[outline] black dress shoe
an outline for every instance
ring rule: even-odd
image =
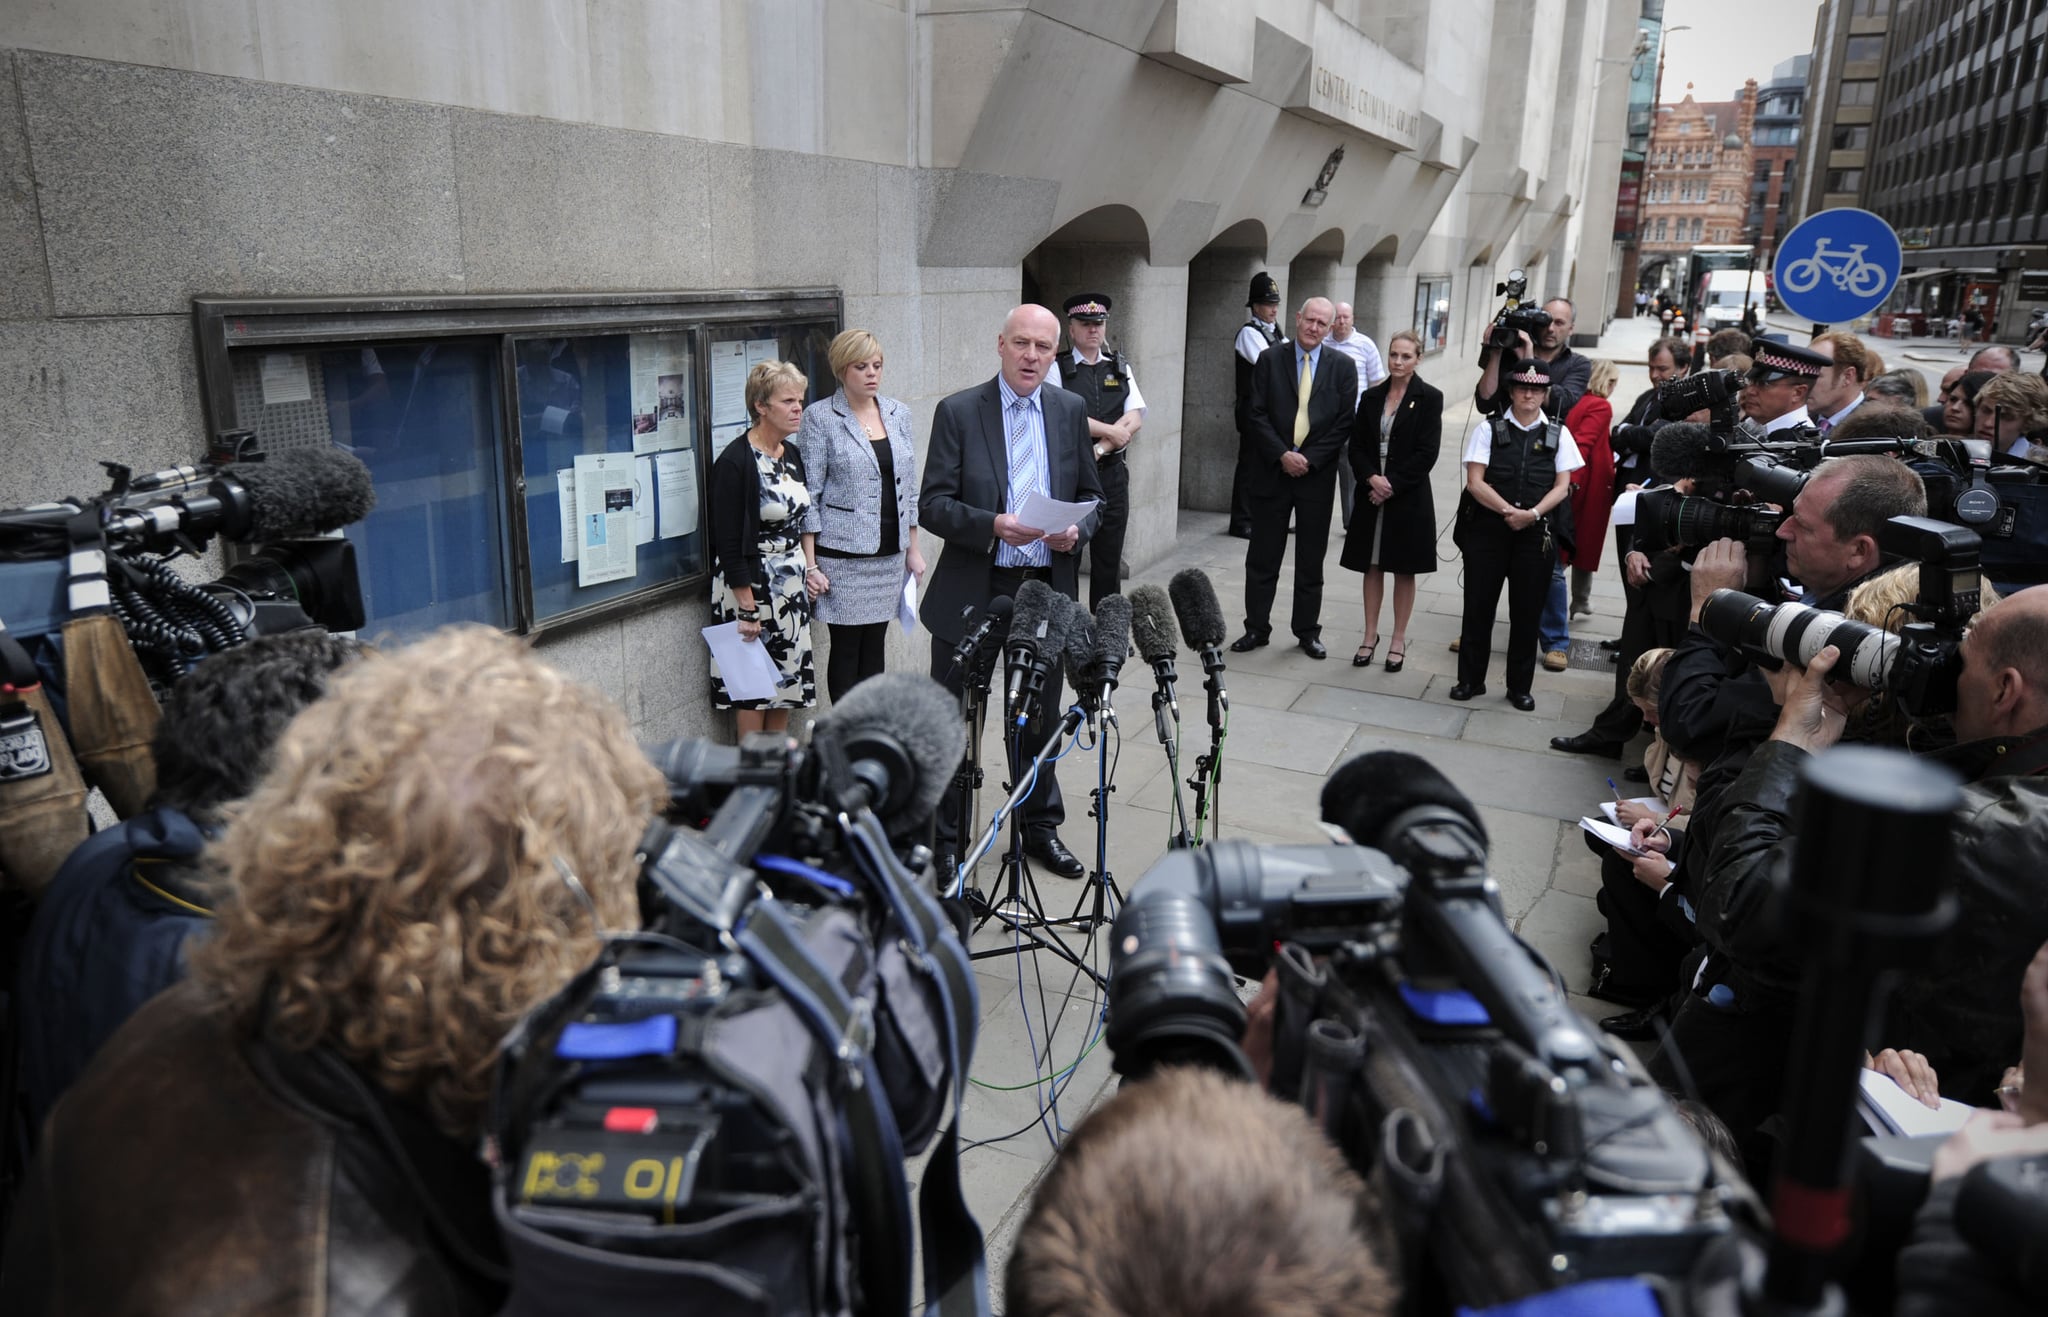
[[[1535,705],[1532,694],[1524,693],[1509,692],[1506,697],[1511,706],[1520,711],[1525,712],[1534,711]]]
[[[1227,534],[1232,537],[1247,540],[1251,539],[1251,532],[1249,527],[1236,527],[1234,526],[1227,529]]]
[[[1656,1023],[1662,1016],[1664,1003],[1660,1001],[1636,1010],[1604,1018],[1600,1022],[1600,1027],[1609,1034],[1626,1041],[1651,1041],[1657,1037]]]
[[[1232,643],[1230,647],[1233,652],[1244,653],[1270,644],[1269,637],[1248,632]]]
[[[1585,995],[1633,1009],[1655,1006],[1663,1000],[1665,993],[1614,981],[1612,965],[1603,963],[1596,968]]]
[[[1624,780],[1636,783],[1648,783],[1648,773],[1646,768],[1640,765],[1632,765],[1623,770],[1623,776]]]
[[[934,879],[938,891],[942,893],[949,892],[957,880],[958,872],[958,855],[952,852],[943,852],[934,857],[933,868]]]
[[[1609,639],[1603,639],[1598,642],[1599,649],[1611,652],[1618,651],[1621,647],[1621,641],[1617,638],[1611,638]]]
[[[1623,749],[1622,743],[1598,739],[1589,732],[1571,736],[1552,737],[1550,744],[1553,749],[1569,753],[1591,755],[1619,759]]]
[[[1300,648],[1311,658],[1317,660],[1327,659],[1327,650],[1318,637],[1308,637],[1300,639]]]
[[[1460,683],[1455,685],[1448,693],[1448,698],[1454,701],[1467,701],[1486,693],[1486,688],[1483,684],[1474,686]]]
[[[1026,854],[1054,875],[1075,880],[1085,874],[1086,868],[1082,861],[1068,850],[1055,832],[1044,832],[1027,837]]]

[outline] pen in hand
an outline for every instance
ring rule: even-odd
[[[1614,803],[1620,804],[1622,800],[1618,786],[1612,778],[1608,777],[1606,781],[1614,797]]]

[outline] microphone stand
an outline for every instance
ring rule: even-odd
[[[1204,689],[1208,697],[1207,718],[1211,733],[1210,746],[1207,752],[1197,758],[1195,772],[1189,779],[1196,806],[1192,845],[1198,847],[1204,844],[1204,826],[1213,810],[1220,834],[1220,792],[1224,742],[1227,735],[1228,697],[1222,681],[1226,666],[1219,649],[1211,647],[1200,651],[1205,673]]]
[[[985,776],[981,766],[983,721],[993,667],[993,656],[984,642],[970,649],[964,639],[953,655],[956,669],[963,669],[959,700],[967,735],[967,747],[949,788],[957,794],[957,836],[963,837],[974,831],[978,821],[979,792]],[[942,890],[957,891],[971,865],[962,854],[958,872],[941,876]]]
[[[1094,721],[1094,710],[1099,710],[1101,722],[1095,738],[1097,765],[1097,783],[1091,794],[1092,802],[1091,812],[1096,822],[1096,868],[1088,883],[1089,891],[1078,898],[1072,913],[1059,923],[1076,927],[1091,933],[1110,919],[1105,909],[1107,893],[1114,892],[1116,905],[1120,907],[1125,900],[1110,871],[1107,854],[1109,797],[1115,788],[1110,780],[1109,734],[1114,731],[1120,744],[1120,729],[1111,698],[1116,683],[1111,679],[1103,684],[1097,697],[1091,700],[1091,725]],[[1083,904],[1090,906],[1088,914],[1082,915]]]
[[[1192,844],[1187,822],[1187,814],[1178,773],[1178,717],[1173,707],[1176,702],[1172,689],[1171,660],[1167,659],[1153,663],[1156,683],[1151,702],[1156,735],[1169,760],[1169,779],[1172,785],[1172,810],[1168,843],[1169,849],[1188,849]],[[1171,820],[1178,820],[1178,827],[1172,826]]]
[[[1027,759],[1022,737],[1034,697],[1023,700],[1022,715],[1009,720],[1005,737],[1012,781],[1005,785],[1010,793],[1002,810],[1009,822],[1009,845],[1004,858],[1005,888],[996,900],[969,892],[970,903],[979,907],[973,930],[978,931],[994,919],[1035,950],[1048,950],[1106,988],[1106,976],[1095,971],[1079,954],[1047,931],[1072,922],[1047,917],[1024,851],[1026,823],[1021,807],[1041,774],[1063,745],[1079,729],[1086,716],[1081,703],[1070,706],[1043,745]],[[993,847],[996,829],[995,820],[962,858],[962,873]],[[1008,955],[1022,948],[1015,946],[992,946],[970,951],[973,961]]]

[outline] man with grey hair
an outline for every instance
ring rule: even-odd
[[[1345,462],[1354,425],[1359,392],[1353,359],[1325,343],[1334,318],[1334,305],[1325,297],[1305,300],[1295,319],[1296,339],[1265,349],[1254,366],[1247,437],[1254,456],[1249,487],[1252,528],[1246,559],[1246,631],[1231,647],[1241,653],[1269,644],[1271,607],[1287,545],[1289,515],[1296,525],[1296,556],[1291,627],[1302,649],[1313,659],[1327,658],[1319,626],[1323,569],[1338,466]]]
[[[1350,303],[1339,301],[1334,304],[1334,317],[1327,344],[1351,357],[1357,370],[1359,395],[1385,380],[1389,374],[1376,345],[1368,335],[1355,331],[1354,309]],[[1338,466],[1338,482],[1343,526],[1347,528],[1354,512],[1356,480],[1349,461],[1339,461]]]

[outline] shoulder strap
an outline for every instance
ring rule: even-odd
[[[1061,373],[1062,384],[1064,385],[1073,378],[1078,364],[1074,350],[1070,348],[1060,352],[1056,357],[1056,363]]]

